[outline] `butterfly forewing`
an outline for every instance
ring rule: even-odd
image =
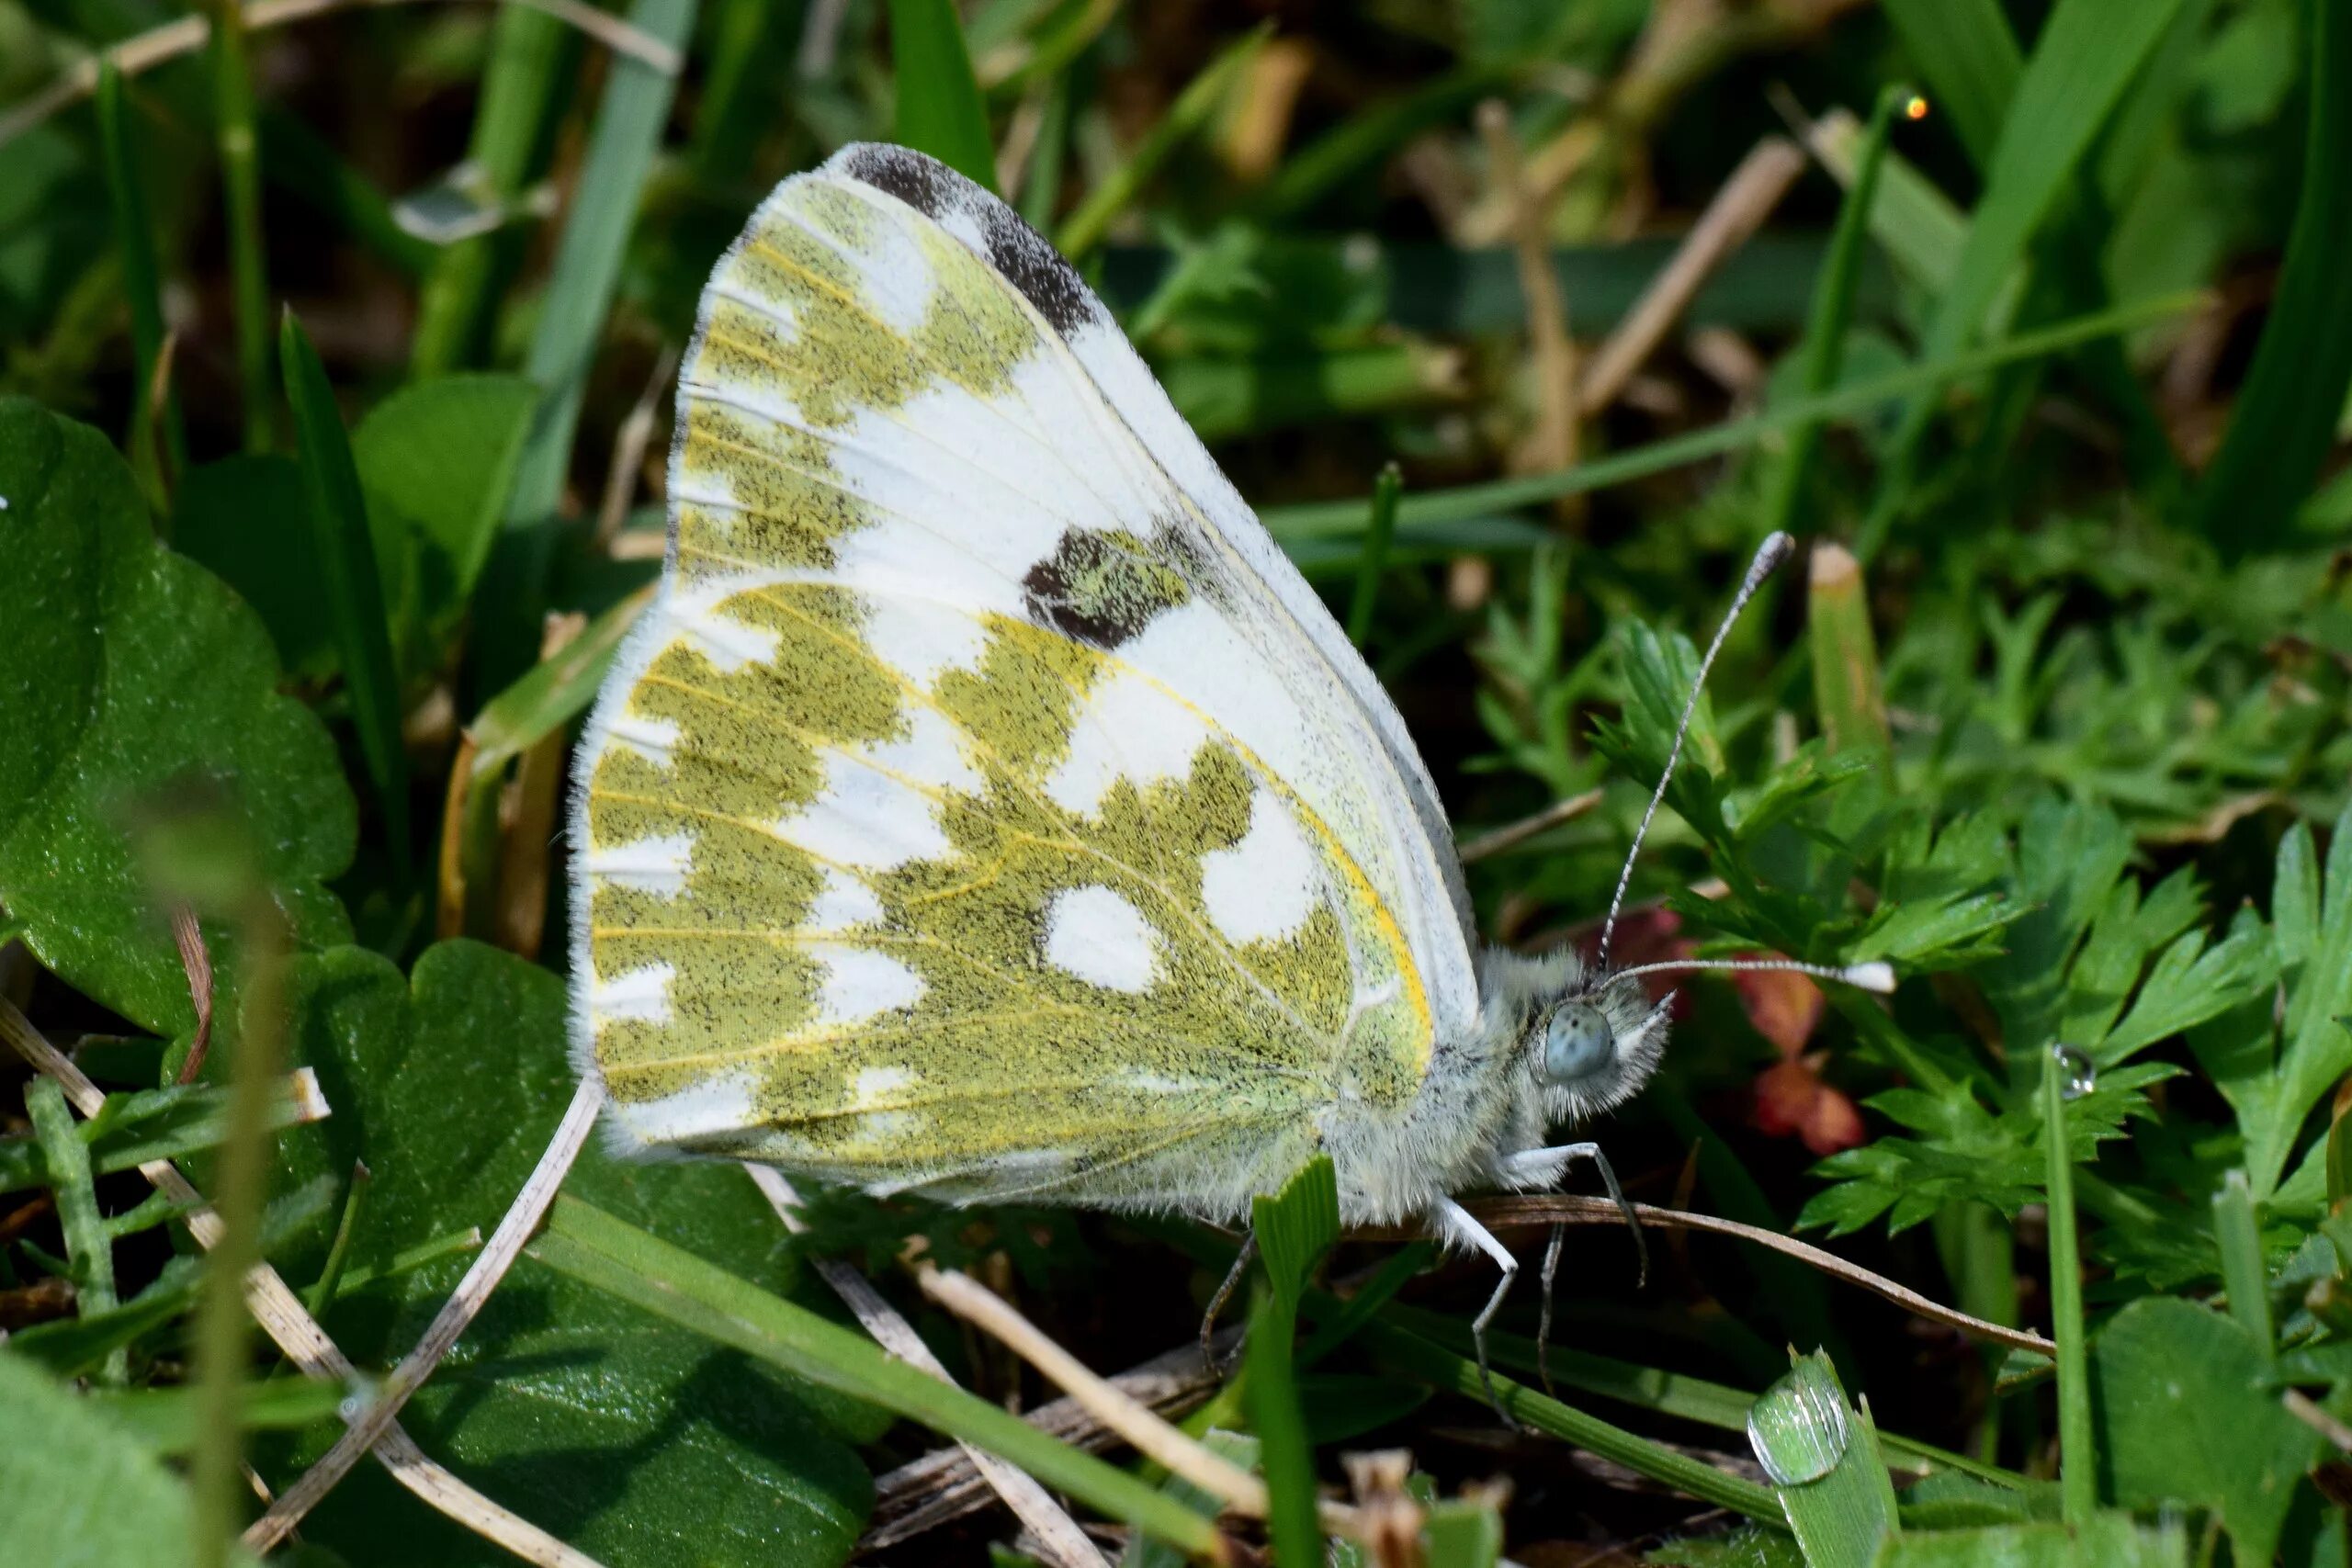
[[[576,863],[583,1066],[602,1077],[623,1136],[644,1145],[754,1157],[868,1187],[1232,1209],[1312,1149],[1319,1110],[1343,1099],[1398,1106],[1417,1089],[1434,1031],[1474,1006],[1453,862],[1425,829],[1435,802],[1393,715],[1295,578],[1266,568],[1273,548],[1247,516],[1073,273],[995,200],[912,153],[856,148],[772,196],[713,277],[682,378],[671,481],[673,547],[661,597],[621,652],[583,749]]]

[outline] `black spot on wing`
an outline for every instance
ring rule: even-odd
[[[838,161],[843,174],[900,200],[942,223],[954,215],[967,216],[983,238],[986,260],[1066,339],[1089,326],[1107,322],[1108,316],[1070,264],[1005,204],[961,175],[925,154],[897,146],[864,144],[846,149]]]
[[[1155,616],[1189,600],[1190,585],[1177,570],[1155,557],[1142,542],[1125,532],[1071,529],[1061,536],[1052,555],[1035,564],[1023,579],[1025,606],[1036,621],[1073,639],[1105,650],[1114,649],[1140,634]]]

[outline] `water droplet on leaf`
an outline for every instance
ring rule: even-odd
[[[2097,1066],[2090,1057],[2077,1048],[2058,1043],[2050,1048],[2053,1068],[2060,1074],[2063,1097],[2069,1100],[2078,1100],[2093,1092],[2097,1085]]]

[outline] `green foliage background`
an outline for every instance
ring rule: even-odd
[[[1635,881],[1631,949],[1893,964],[1894,997],[1693,980],[1665,1072],[1600,1137],[1634,1195],[1813,1239],[1974,1316],[2050,1336],[2055,1360],[1923,1326],[1774,1251],[1656,1236],[1646,1290],[1609,1233],[1571,1232],[1545,1396],[1525,1290],[1494,1338],[1515,1436],[1497,1427],[1465,1354],[1486,1267],[1337,1236],[1325,1174],[1262,1201],[1250,1352],[1188,1425],[1269,1481],[1276,1558],[1320,1553],[1313,1495],[1345,1450],[1408,1446],[1428,1562],[1564,1561],[1572,1542],[1686,1563],[2345,1563],[2344,1449],[2352,1446],[2352,1151],[2335,1119],[2352,1078],[2352,534],[2351,14],[2336,0],[1385,0],[1364,7],[1086,0],[614,0],[601,37],[534,7],[338,7],[156,52],[200,12],[156,0],[0,0],[0,992],[109,1093],[85,1122],[0,1055],[0,1556],[210,1562],[231,1496],[187,1482],[188,1456],[240,1451],[277,1489],[328,1449],[368,1389],[319,1389],[258,1353],[201,1406],[195,1248],[135,1168],[168,1155],[211,1191],[239,1066],[268,1045],[314,1073],[334,1114],[275,1137],[257,1245],[368,1373],[404,1356],[524,1180],[570,1099],[560,945],[563,749],[658,566],[669,382],[708,266],[771,183],[854,138],[904,139],[993,184],[1078,262],[1407,711],[1465,840],[1597,792],[1470,868],[1486,930],[1521,946],[1589,940],[1730,582],[1775,526],[1812,547],[1733,633]],[[1108,1371],[1187,1341],[1233,1242],[1187,1224],[818,1200],[796,1238],[733,1168],[614,1163],[591,1148],[551,1225],[401,1418],[422,1447],[476,1487],[601,1562],[843,1562],[870,1520],[876,1477],[950,1436],[1002,1446],[1155,1563],[1213,1545],[1204,1495],[1022,1431],[988,1400],[1046,1395],[925,1302],[891,1261],[909,1241],[1001,1282],[1084,1361]],[[1749,151],[1804,120],[1805,171],[1561,444],[1559,350],[1594,365]],[[505,1560],[363,1465],[279,1556],[357,1565]],[[862,1262],[979,1400],[940,1391],[839,1327],[810,1257]],[[987,1511],[897,1549],[904,1561],[1005,1561],[1012,1529]],[[191,986],[173,916],[195,914],[212,984]],[[1580,1450],[1676,1495],[1604,1488]]]

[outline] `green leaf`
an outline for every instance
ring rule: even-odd
[[[2311,63],[2301,190],[2283,265],[2255,359],[2234,404],[2226,435],[2197,496],[2199,528],[2226,552],[2240,556],[2284,538],[2336,437],[2337,421],[2352,382],[2352,293],[2342,286],[2344,258],[2352,252],[2352,186],[2342,176],[2352,161],[2352,13],[2325,0],[2301,7],[2309,33],[2301,44]]]
[[[980,93],[974,76],[956,10],[947,0],[889,0],[891,46],[896,79],[894,141],[934,157],[989,191],[996,189],[995,152]]]
[[[79,1142],[85,1142],[89,1166],[98,1176],[130,1169],[150,1159],[172,1158],[216,1145],[222,1137],[226,1090],[209,1087],[174,1087],[111,1095],[99,1122],[81,1122]],[[51,1177],[38,1141],[21,1138],[0,1138],[0,1193],[48,1184]],[[273,1102],[275,1125],[288,1125],[296,1120],[297,1109],[289,1093],[281,1092]]]
[[[402,735],[403,703],[390,640],[390,626],[376,551],[349,442],[322,362],[290,309],[282,319],[279,344],[283,376],[294,419],[319,577],[316,587],[331,615],[354,722],[384,821],[396,876],[406,876],[410,863],[407,758]]]
[[[531,1519],[611,1565],[750,1557],[796,1565],[838,1562],[862,1527],[868,1482],[842,1438],[876,1435],[870,1411],[776,1377],[684,1331],[650,1330],[641,1316],[597,1292],[526,1262],[505,1280],[451,1358],[406,1408],[401,1420],[439,1458]],[[491,1229],[519,1189],[571,1096],[563,982],[515,956],[469,942],[429,948],[407,980],[379,956],[349,947],[297,960],[288,977],[289,1055],[315,1067],[335,1116],[281,1137],[281,1187],[318,1173],[340,1179],[362,1157],[374,1178],[349,1246],[353,1271],[382,1268],[401,1249],[470,1224]],[[741,1169],[719,1163],[621,1164],[592,1146],[569,1179],[569,1190],[710,1256],[772,1289],[789,1287],[797,1272],[775,1218]],[[446,1524],[368,1465],[350,1476],[305,1525],[305,1534],[364,1561],[386,1531],[398,1531],[438,1562],[493,1563],[496,1551]],[[408,1350],[466,1264],[450,1258],[339,1299],[324,1323],[362,1364],[385,1364]],[[324,1259],[322,1234],[280,1263],[296,1279],[314,1274]],[[263,1465],[284,1480],[324,1445],[323,1435]]]
[[[2283,1408],[2268,1377],[2266,1356],[2239,1325],[2192,1303],[2174,1298],[2146,1298],[2126,1306],[2101,1330],[2092,1348],[2102,1456],[2109,1470],[2113,1500],[2131,1508],[2173,1502],[2211,1508],[2230,1533],[2239,1562],[2270,1562],[2301,1477],[2318,1457],[2322,1438]]]
[[[1263,1258],[1267,1278],[1286,1310],[1295,1311],[1313,1268],[1337,1241],[1340,1231],[1334,1165],[1328,1154],[1319,1154],[1290,1177],[1277,1195],[1257,1197],[1252,1202],[1252,1232]]]
[[[140,814],[209,795],[239,818],[299,942],[348,941],[348,919],[324,884],[349,865],[356,836],[356,808],[326,729],[299,703],[276,692],[279,671],[260,622],[215,576],[154,544],[128,468],[97,433],[19,399],[0,401],[0,897],[36,957],[70,984],[151,1032],[169,1037],[192,1030],[196,1018],[166,917],[143,879],[132,841]],[[238,964],[234,932],[206,924],[224,1014],[232,1018]]]
[[[182,1455],[191,1452],[202,1437],[198,1390],[183,1385],[90,1395],[86,1403],[108,1423],[161,1454]],[[333,1418],[348,1393],[345,1387],[307,1378],[282,1377],[249,1383],[240,1390],[240,1424],[247,1430],[297,1429]]]
[[[0,1351],[0,1517],[7,1521],[7,1543],[12,1561],[98,1568],[167,1568],[197,1561],[193,1540],[194,1509],[187,1488],[138,1438],[17,1357]],[[232,1551],[232,1562],[251,1563],[244,1552]]]
[[[548,1232],[532,1249],[534,1256],[638,1306],[823,1385],[857,1395],[1006,1458],[1042,1480],[1174,1544],[1200,1553],[1212,1549],[1217,1538],[1203,1520],[1136,1478],[883,1351],[857,1331],[826,1322],[682,1248],[674,1247],[575,1199],[561,1198],[551,1213]]]
[[[2056,1523],[2013,1525],[1910,1534],[1890,1543],[1877,1568],[2188,1568],[2187,1536],[2177,1523],[2143,1527],[2125,1513],[2103,1513],[2078,1527]]]
[[[1884,1542],[1898,1533],[1895,1500],[1869,1414],[1850,1408],[1828,1357],[1818,1353],[1794,1359],[1791,1371],[1758,1396],[1748,1414],[1750,1445],[1775,1485],[1791,1526],[1813,1568],[1868,1568]]]
[[[413,638],[419,632],[447,637],[475,587],[492,545],[537,399],[530,382],[514,376],[459,375],[409,383],[373,408],[352,434],[351,447],[380,559],[397,559],[402,552],[416,551],[415,576],[396,619]]]
[[[340,668],[331,608],[317,588],[321,579],[301,471],[296,462],[279,454],[237,455],[187,470],[173,500],[172,547],[224,580],[259,615],[288,673],[308,680],[322,680]]]

